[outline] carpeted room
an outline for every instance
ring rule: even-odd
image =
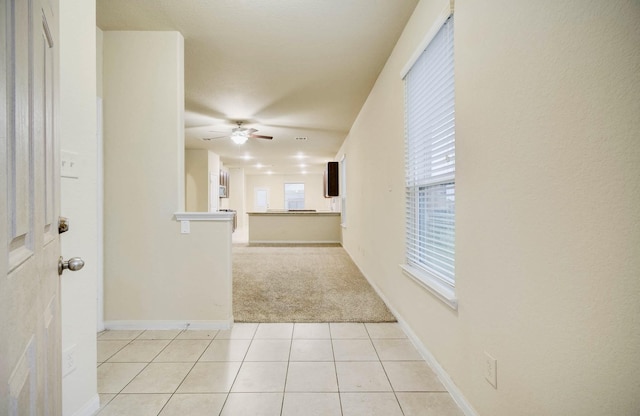
[[[397,321],[340,244],[294,245],[260,245],[234,244],[233,249],[233,314],[236,322],[394,322]]]

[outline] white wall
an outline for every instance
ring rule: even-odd
[[[60,0],[60,94],[59,133],[61,150],[76,153],[77,179],[61,178],[61,215],[69,218],[69,231],[61,236],[62,254],[65,259],[75,256],[82,257],[86,264],[82,270],[75,272],[65,272],[61,278],[62,342],[62,351],[75,346],[75,361],[77,369],[63,378],[63,415],[91,414],[98,404],[96,376],[96,315],[97,307],[96,294],[97,288],[99,252],[97,206],[99,188],[97,184],[99,151],[96,138],[96,48],[95,3],[76,0]]]
[[[348,155],[348,218],[342,241],[351,256],[447,373],[479,415],[637,415],[640,411],[640,324],[640,278],[640,179],[640,76],[640,5],[633,1],[598,2],[568,1],[517,2],[496,0],[455,2],[457,211],[456,238],[456,291],[460,308],[455,312],[402,273],[397,265],[404,262],[403,119],[403,84],[399,73],[433,23],[436,14],[450,1],[421,0],[340,151]],[[483,355],[485,350],[498,360],[498,389],[484,381]]]
[[[221,222],[191,221],[189,234],[180,234],[180,225],[174,218],[174,213],[184,210],[184,99],[183,38],[178,32],[122,32],[104,31],[104,82],[105,244],[105,326],[110,327],[167,328],[188,323],[204,325],[227,325],[231,317],[231,226],[229,221]]]
[[[293,175],[268,175],[246,175],[245,182],[246,207],[248,212],[254,211],[255,188],[265,188],[269,190],[269,209],[284,209],[284,183],[305,183],[305,209],[314,209],[320,211],[325,211],[330,210],[330,199],[324,198],[323,183],[323,178],[322,174]]]

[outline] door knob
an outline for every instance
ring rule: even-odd
[[[77,271],[83,268],[85,262],[81,258],[77,257],[73,257],[66,261],[63,260],[63,257],[60,257],[58,264],[58,274],[61,275],[64,270],[68,269],[72,271]]]

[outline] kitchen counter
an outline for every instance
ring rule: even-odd
[[[249,244],[272,243],[302,244],[309,243],[341,243],[340,212],[296,210],[290,211],[278,210],[263,212],[249,212]]]

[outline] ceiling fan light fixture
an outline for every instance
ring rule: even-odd
[[[245,143],[248,139],[248,136],[239,131],[234,131],[230,137],[232,141],[236,144],[241,145]]]

